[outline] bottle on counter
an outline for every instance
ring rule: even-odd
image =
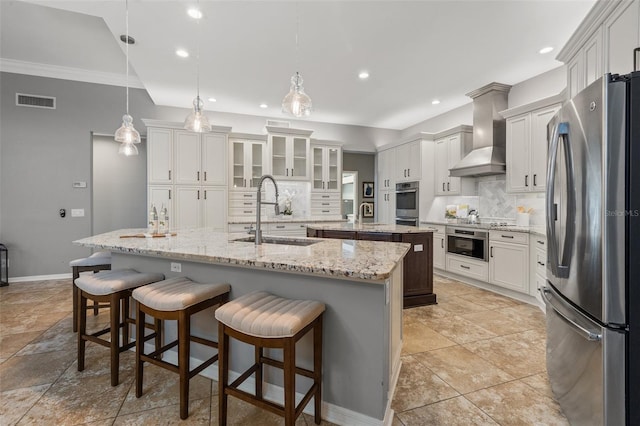
[[[158,219],[158,215],[156,207],[152,204],[149,212],[149,216],[148,233],[153,234],[157,234],[158,232],[158,225],[159,227]]]
[[[158,228],[158,233],[162,234],[166,234],[169,233],[168,220],[168,215],[167,210],[164,204],[162,204],[162,207],[159,214],[158,223],[159,223]]]

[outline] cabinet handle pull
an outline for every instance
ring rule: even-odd
[[[544,245],[544,242],[540,240],[536,240],[537,243],[541,245]]]
[[[442,185],[443,187],[442,191],[444,192],[445,190],[445,184],[444,181]]]
[[[168,170],[168,179],[171,180],[171,170]]]
[[[250,206],[254,204],[250,202],[246,202],[244,203],[243,204],[243,205],[248,206]]]
[[[405,169],[403,170],[404,174],[404,177],[407,177],[407,169]]]
[[[243,213],[247,213],[250,214],[253,212],[251,211],[245,211],[247,210],[243,211]]]
[[[447,191],[450,191],[450,184],[451,183],[447,182]]]
[[[324,190],[325,188],[325,182],[323,180],[322,184]]]
[[[322,198],[329,198],[331,197],[327,195],[323,195]]]
[[[545,264],[539,261],[537,261],[538,264],[542,266],[545,266]]]
[[[197,171],[197,181],[200,181],[200,173],[201,172]]]
[[[514,239],[514,236],[508,235],[501,235],[502,238]]]
[[[286,176],[290,175],[289,174],[288,168],[286,168]]]
[[[444,248],[444,239],[442,239],[441,242],[441,248],[445,249]]]
[[[410,169],[407,169],[407,176],[410,177]]]
[[[329,203],[322,203],[323,206],[328,206],[331,204]]]
[[[525,175],[525,187],[528,187],[528,175]]]
[[[244,180],[244,187],[246,187],[246,177]]]
[[[169,189],[168,192],[169,197],[168,197],[170,201],[171,199],[171,189]]]
[[[204,175],[204,181],[207,181],[207,173],[205,170]]]
[[[294,174],[294,170],[292,167],[291,171],[291,175],[293,178]]]
[[[276,225],[277,230],[278,229],[282,229],[286,227],[283,225]]]
[[[323,213],[328,213],[331,211],[329,210],[322,210]]]
[[[207,192],[208,191],[204,190],[204,198],[206,201],[207,197]]]
[[[470,270],[470,267],[468,266],[462,265],[461,263],[460,267],[464,269]]]
[[[199,201],[200,197],[200,190],[198,190],[197,193],[197,198]]]
[[[243,197],[247,198],[251,198],[253,196],[250,194],[244,194]],[[246,178],[245,181],[246,183]]]
[[[533,186],[537,186],[537,174],[534,174],[533,177]]]
[[[493,247],[494,246],[490,247],[490,256],[491,258],[495,257],[493,255]]]

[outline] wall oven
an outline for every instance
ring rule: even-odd
[[[446,230],[447,242],[447,253],[473,258],[484,261],[488,261],[488,231],[470,229],[468,228],[459,228],[447,226]]]
[[[419,183],[417,182],[396,183],[396,224],[414,226],[418,226],[419,218]]]

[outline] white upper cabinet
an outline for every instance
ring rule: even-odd
[[[619,1],[597,1],[591,10],[558,55],[557,59],[567,64],[567,77],[568,97],[572,98],[580,91],[606,73],[619,74],[626,74],[633,71],[634,61],[633,50],[640,46],[640,0],[623,0]]]
[[[226,153],[227,137],[225,134],[215,133],[206,133],[202,134],[201,147],[201,181],[202,185],[212,186],[223,185],[227,185],[227,175],[226,171],[227,157],[222,153]]]
[[[200,184],[201,147],[200,140],[200,134],[188,131],[174,130],[175,140],[175,147],[176,169],[175,183],[179,184],[196,185]]]
[[[406,143],[395,148],[396,154],[395,172],[396,182],[417,181],[421,180],[421,140],[417,140],[412,142]]]
[[[174,131],[175,142],[176,175],[175,184],[198,185],[226,185],[226,156],[220,154],[226,151],[226,135],[215,133],[198,133],[178,130]]]
[[[230,148],[231,152],[230,159],[231,163],[229,168],[230,172],[230,189],[235,190],[256,188],[261,176],[267,173],[266,137],[264,141],[258,140],[230,139]]]
[[[382,191],[389,190],[395,190],[394,165],[395,164],[396,152],[394,149],[388,149],[383,151],[378,152],[377,157],[378,190]]]
[[[271,159],[271,173],[275,179],[298,180],[309,180],[309,161],[308,163],[311,131],[267,126],[269,148]]]
[[[547,136],[547,124],[560,108],[561,94],[553,97],[545,99],[529,104],[500,112],[506,119],[506,178],[507,192],[543,192],[546,188],[546,166],[548,145]]]
[[[147,159],[148,183],[152,184],[168,184],[173,182],[172,177],[173,153],[172,130],[164,128],[153,128],[149,127],[147,134]]]
[[[311,144],[312,191],[316,192],[318,191],[341,192],[342,158],[342,150],[340,146]]]
[[[460,126],[435,135],[435,163],[434,167],[435,173],[434,179],[435,183],[435,191],[436,195],[471,195],[473,183],[471,179],[450,176],[449,169],[453,168],[463,157],[469,150],[471,146],[472,130],[472,126]]]

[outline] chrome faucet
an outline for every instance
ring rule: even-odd
[[[358,211],[358,215],[355,222],[361,224],[362,222],[364,210],[364,208],[371,209],[373,208],[372,204],[367,202],[362,202],[359,207]]]
[[[256,219],[255,240],[255,244],[259,246],[262,242],[261,223],[261,205],[264,204],[274,205],[275,213],[277,215],[281,214],[279,207],[278,198],[279,194],[278,187],[274,178],[270,175],[263,175],[260,179],[257,188],[257,196]],[[274,185],[275,189],[275,202],[261,202],[261,190],[263,182],[267,179],[272,181]]]

